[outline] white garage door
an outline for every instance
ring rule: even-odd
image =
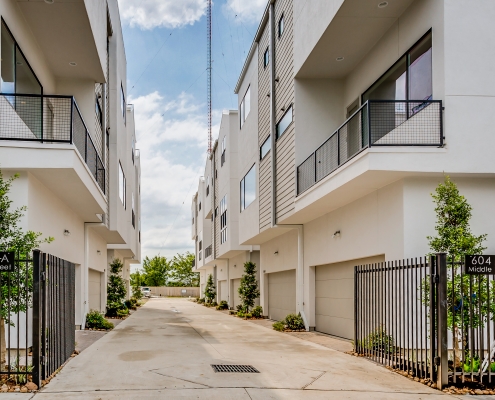
[[[322,332],[349,339],[353,339],[354,323],[354,266],[384,261],[383,255],[371,258],[359,259],[338,263],[325,265],[316,267],[315,280],[315,296],[316,330]]]
[[[89,305],[90,310],[104,311],[101,308],[101,279],[102,273],[96,270],[88,269],[88,285]]]
[[[227,281],[225,280],[221,281],[220,280],[218,285],[219,287],[219,297],[220,301],[228,301],[228,290]]]
[[[240,288],[240,283],[241,279],[233,279],[232,282],[232,296],[231,294],[234,309],[236,309],[237,306],[241,304],[240,298],[238,292],[239,286]]]
[[[268,274],[268,315],[270,319],[281,321],[289,314],[295,314],[296,310],[296,270],[289,270],[286,271]]]

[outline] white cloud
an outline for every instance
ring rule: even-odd
[[[206,0],[119,0],[119,6],[122,19],[132,27],[136,26],[144,30],[148,30],[157,27],[175,28],[193,24],[199,20],[204,14],[206,9]]]
[[[227,0],[224,6],[224,10],[229,13],[232,13],[236,15],[236,20],[240,22],[254,23],[258,23],[260,21],[268,2],[267,0]]]
[[[141,196],[142,250],[143,256],[153,256],[159,253],[165,256],[171,256],[179,252],[194,251],[194,243],[191,239],[191,199],[197,188],[199,178],[203,173],[206,158],[207,136],[207,124],[204,105],[196,102],[193,96],[182,93],[175,99],[168,99],[156,92],[129,100],[134,104],[137,141],[137,146],[140,150],[142,171]],[[219,128],[218,124],[213,127],[213,132],[218,132]],[[220,114],[217,110],[214,114],[217,120]]]

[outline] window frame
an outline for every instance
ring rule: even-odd
[[[285,26],[284,18],[284,14],[283,12],[279,19],[277,26],[278,34],[278,38],[281,38],[284,32]]]
[[[224,196],[220,202],[220,244],[223,244],[227,242],[227,213],[228,209],[227,202],[227,194]]]
[[[103,128],[103,114],[101,106],[97,95],[95,95],[95,110],[97,115],[97,119],[99,123],[101,128]]]
[[[271,135],[269,135],[265,141],[264,141],[260,147],[260,160],[263,160],[271,151]],[[263,148],[268,142],[269,146],[268,151],[267,149],[264,155],[263,153]]]
[[[126,123],[126,106],[127,106],[125,93],[124,92],[123,84],[121,81],[121,102],[122,114],[124,122],[124,126]]]
[[[291,104],[276,124],[276,130],[275,128],[276,134],[276,140],[280,139],[294,122],[293,104]],[[289,112],[290,111],[291,113],[291,120],[290,122],[284,130],[283,132],[279,133],[279,128],[278,128],[280,124],[284,119]]]
[[[268,45],[263,55],[263,63],[265,70],[268,65],[269,65],[270,61],[269,52],[269,47]]]
[[[126,208],[126,180],[124,170],[121,162],[119,159],[119,197],[124,207],[125,210]]]
[[[256,193],[256,164],[255,162],[241,180],[240,183],[240,212],[241,212],[247,209],[256,199],[257,198]],[[254,196],[250,203],[246,205],[246,177],[251,173],[255,174],[254,175],[253,177],[254,181]]]
[[[249,85],[245,92],[242,100],[239,106],[240,126],[241,130],[248,117],[249,116],[251,107],[251,99],[250,86],[252,85]],[[249,93],[249,99],[248,97],[249,102],[249,106],[247,114],[246,113],[246,97]]]

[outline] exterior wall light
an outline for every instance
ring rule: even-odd
[[[336,58],[336,61],[343,61],[344,59],[344,57],[342,56],[340,56]]]
[[[101,255],[101,251],[99,250],[97,250],[97,254],[100,255]]]
[[[71,232],[69,230],[65,229],[64,232],[64,236],[70,236],[71,234]]]
[[[341,233],[339,229],[338,231],[337,231],[333,234],[332,238],[339,237],[340,237]]]
[[[382,1],[384,2],[380,2],[378,5],[379,8],[384,8],[388,6],[388,2],[386,1]]]
[[[72,66],[77,66],[77,63],[75,62],[69,62],[69,65]]]
[[[279,254],[278,250],[274,252],[274,255],[278,255]]]

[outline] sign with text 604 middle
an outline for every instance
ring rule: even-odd
[[[465,274],[483,275],[490,274],[495,274],[495,255],[466,255],[465,270]]]
[[[14,252],[0,252],[0,272],[13,272],[15,269],[14,261],[15,255],[14,257]]]

